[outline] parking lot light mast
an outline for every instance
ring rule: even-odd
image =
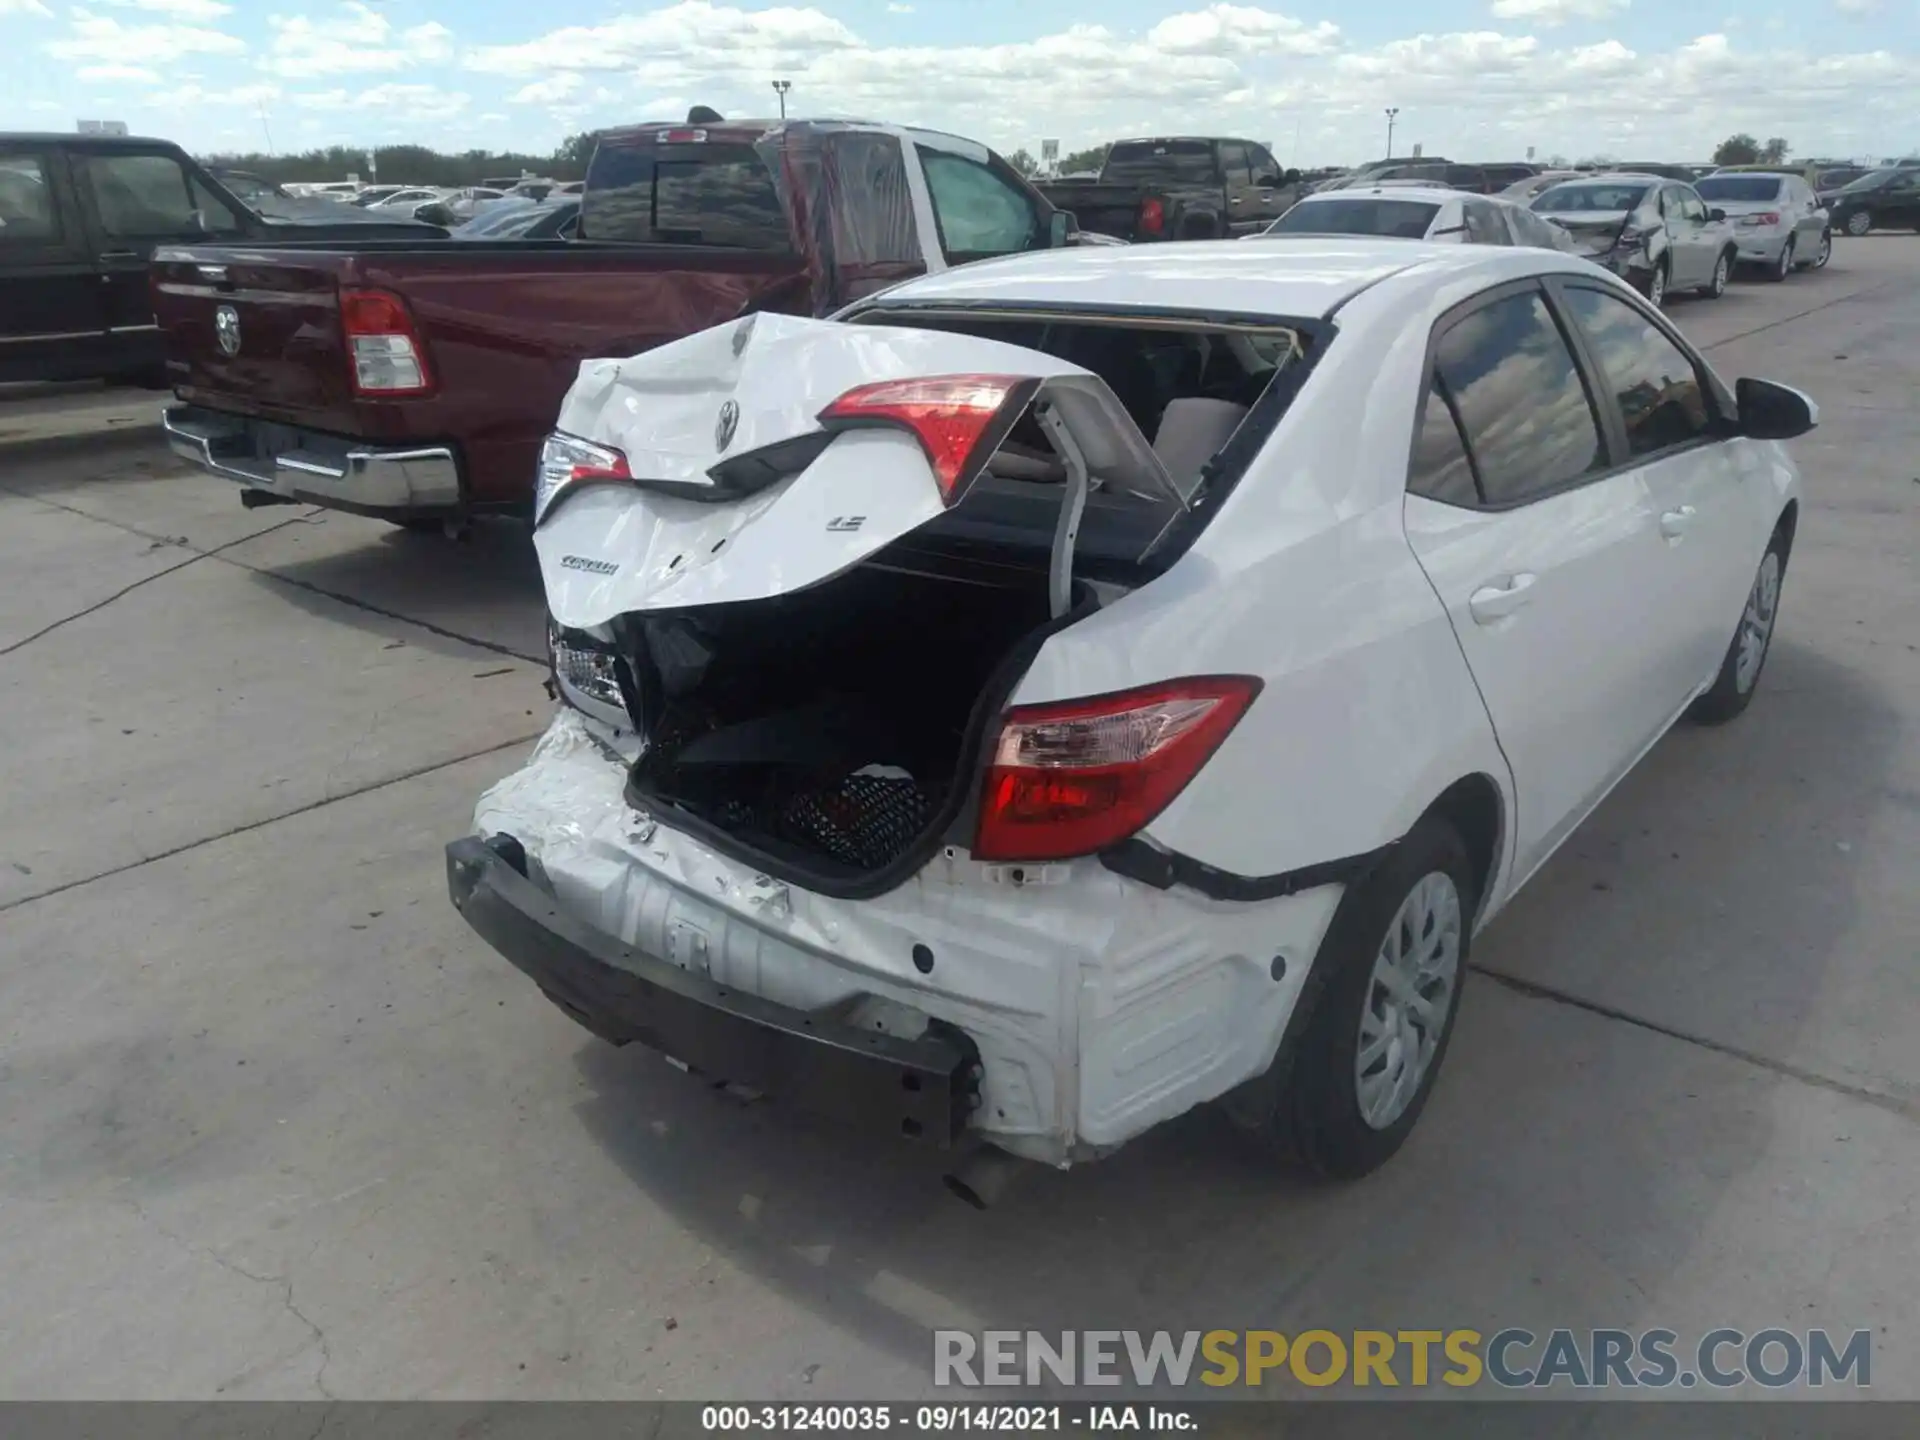
[[[1399,113],[1399,107],[1386,107],[1385,112],[1387,120],[1387,138],[1385,158],[1391,160],[1393,148],[1393,134],[1396,118]]]
[[[786,100],[787,94],[791,88],[791,81],[783,79],[772,81],[772,88],[776,91],[779,101],[779,113],[782,120],[786,118]]]

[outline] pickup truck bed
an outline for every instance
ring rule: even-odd
[[[427,242],[376,239],[345,249],[319,242],[159,250],[153,264],[155,311],[168,342],[168,377],[180,402],[167,413],[174,449],[215,471],[281,495],[400,519],[524,507],[542,441],[582,358],[634,353],[709,325],[718,317],[758,309],[806,311],[810,300],[804,262],[794,254],[718,247],[569,241]],[[427,371],[424,391],[374,394],[361,390],[342,324],[341,296],[360,290],[397,297],[409,319]]]

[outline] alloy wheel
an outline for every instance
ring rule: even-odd
[[[1849,216],[1846,223],[1847,232],[1854,236],[1865,236],[1872,227],[1872,218],[1869,212],[1863,211],[1858,211]]]
[[[1730,263],[1723,253],[1716,262],[1711,285],[1711,294],[1716,298],[1723,295],[1728,287]]]
[[[1453,1009],[1453,996],[1458,983],[1463,926],[1461,896],[1452,878],[1443,871],[1431,871],[1410,889],[1384,936],[1374,964],[1362,1010],[1355,1052],[1355,1080],[1361,1118],[1370,1129],[1385,1130],[1399,1120],[1416,1096],[1440,1046]]]
[[[1789,237],[1782,250],[1778,264],[1776,279],[1785,280],[1790,274],[1793,268],[1794,262],[1795,243],[1793,238]]]
[[[1656,309],[1663,308],[1666,296],[1667,281],[1665,267],[1661,266],[1656,267],[1649,281],[1648,296],[1650,302]]]
[[[1832,251],[1832,240],[1830,232],[1825,232],[1822,237],[1820,244],[1810,268],[1817,270],[1825,268],[1831,259]]]
[[[1737,690],[1743,694],[1752,689],[1765,658],[1776,618],[1781,576],[1780,559],[1777,551],[1769,550],[1762,560],[1741,619],[1734,679]]]

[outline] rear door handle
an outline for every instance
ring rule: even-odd
[[[1660,519],[1660,529],[1663,536],[1669,539],[1677,539],[1684,535],[1697,514],[1696,507],[1685,505],[1663,513]]]
[[[1469,610],[1476,623],[1489,625],[1513,613],[1530,601],[1530,592],[1537,578],[1533,573],[1522,573],[1511,576],[1504,585],[1489,585],[1474,591],[1469,598]]]

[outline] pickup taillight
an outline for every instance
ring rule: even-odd
[[[340,294],[340,312],[343,332],[349,352],[352,383],[357,394],[373,396],[422,395],[435,389],[424,345],[406,302],[395,293],[374,289],[343,289]]]
[[[1161,197],[1147,197],[1141,204],[1137,227],[1140,233],[1154,235],[1162,234],[1165,224],[1165,207]]]

